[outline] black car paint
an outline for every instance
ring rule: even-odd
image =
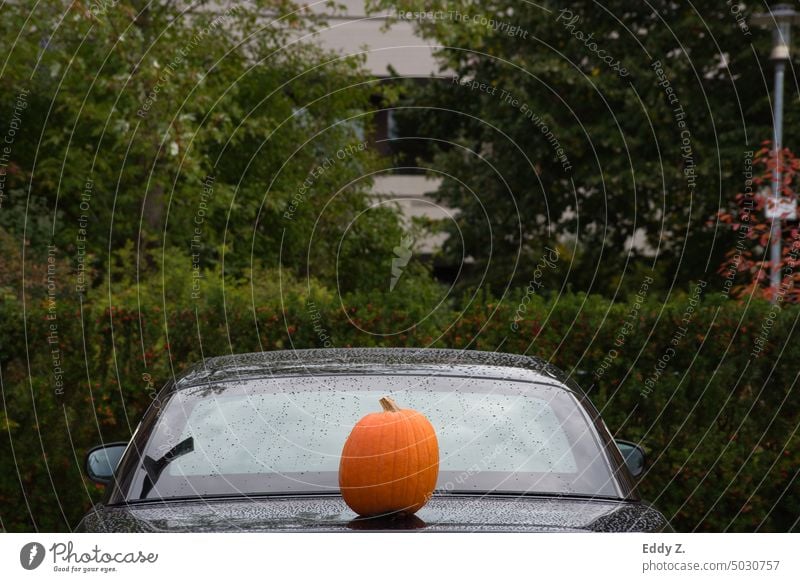
[[[75,530],[89,532],[184,531],[324,531],[417,529],[427,531],[659,531],[670,528],[661,514],[640,500],[620,453],[597,410],[576,383],[557,368],[535,357],[491,352],[427,349],[389,348],[353,348],[274,351],[210,358],[188,369],[182,376],[166,384],[146,412],[118,466],[113,482],[108,486],[104,500],[87,514]],[[437,374],[490,377],[514,380],[527,370],[552,379],[552,384],[571,391],[578,399],[594,422],[622,494],[620,499],[592,499],[555,496],[461,495],[438,493],[411,521],[386,518],[367,520],[356,517],[338,495],[269,496],[227,499],[207,499],[131,502],[125,498],[132,476],[141,463],[141,452],[157,420],[161,405],[176,391],[190,387],[274,376],[303,375],[358,374],[359,372],[373,374]]]
[[[241,532],[284,531],[316,532],[417,530],[435,532],[474,532],[478,531],[529,532],[603,532],[658,531],[667,527],[662,515],[644,503],[612,500],[479,495],[436,495],[412,518],[358,518],[339,496],[307,496],[256,498],[245,500],[203,500],[160,502],[114,507],[98,506],[84,518],[78,531],[111,532]]]

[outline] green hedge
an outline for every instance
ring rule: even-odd
[[[126,440],[157,388],[187,365],[205,356],[249,351],[326,346],[423,346],[484,349],[539,355],[572,373],[598,406],[613,433],[644,444],[651,461],[640,492],[664,512],[677,530],[726,531],[797,531],[800,511],[797,367],[800,347],[795,329],[800,307],[775,310],[761,301],[747,305],[711,296],[697,302],[691,294],[672,297],[666,304],[633,299],[615,303],[594,296],[566,295],[547,300],[521,289],[501,300],[480,295],[461,299],[459,309],[444,301],[447,292],[412,280],[383,295],[341,297],[317,284],[279,280],[277,273],[261,273],[255,297],[248,281],[206,288],[201,303],[193,304],[186,293],[165,302],[158,292],[144,292],[131,285],[122,296],[96,290],[90,299],[61,295],[56,303],[58,344],[49,343],[48,298],[28,298],[23,312],[21,301],[8,295],[0,306],[0,359],[4,405],[0,417],[0,527],[8,531],[64,531],[75,525],[101,491],[82,477],[82,460],[87,448],[102,441]],[[55,393],[53,378],[53,346],[59,346],[64,393]],[[754,357],[754,345],[764,348]]]

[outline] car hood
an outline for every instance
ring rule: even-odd
[[[590,499],[492,496],[488,495],[436,495],[415,516],[404,518],[359,518],[346,505],[340,496],[306,496],[219,500],[202,500],[163,502],[106,507],[99,505],[87,514],[76,531],[103,532],[149,532],[298,531],[303,532],[366,531],[428,531],[451,532],[502,531],[506,532],[605,531],[660,531],[668,527],[666,521],[660,513],[644,503]]]

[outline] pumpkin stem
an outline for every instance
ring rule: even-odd
[[[383,397],[379,401],[382,407],[385,412],[399,412],[401,410],[393,400],[387,397]]]

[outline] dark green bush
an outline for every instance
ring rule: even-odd
[[[688,324],[683,320],[692,296],[678,295],[665,304],[627,302],[618,304],[594,296],[566,295],[547,300],[520,290],[502,300],[481,295],[463,298],[457,307],[442,301],[447,293],[424,278],[403,278],[393,292],[340,296],[315,282],[297,282],[273,271],[252,273],[248,280],[220,282],[213,272],[204,274],[202,300],[193,301],[185,282],[169,280],[162,287],[172,291],[163,297],[158,284],[139,286],[128,280],[121,294],[95,288],[89,298],[59,295],[56,321],[64,383],[63,395],[54,392],[47,297],[27,298],[26,306],[8,293],[0,306],[0,360],[4,404],[0,424],[0,518],[7,531],[62,531],[74,526],[101,491],[82,477],[81,466],[86,449],[101,441],[126,440],[155,392],[168,379],[202,357],[235,352],[325,346],[421,346],[467,348],[535,354],[564,368],[587,390],[614,434],[643,443],[652,460],[641,484],[641,495],[657,504],[678,530],[797,531],[800,510],[797,372],[800,349],[795,328],[800,309],[788,306],[776,313],[762,352],[755,357],[752,353],[764,321],[771,321],[769,304],[757,302],[746,305],[710,296],[695,306]],[[674,349],[650,390],[644,390],[670,346]]]

